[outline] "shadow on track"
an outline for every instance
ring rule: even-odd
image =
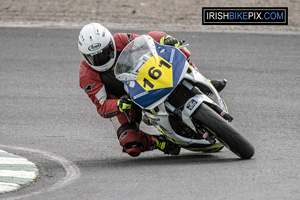
[[[135,166],[133,167],[152,166],[157,166],[180,165],[195,164],[199,165],[212,164],[217,164],[233,162],[239,162],[244,161],[238,158],[221,158],[217,155],[220,153],[209,154],[185,153],[178,156],[169,156],[165,155],[153,157],[148,157],[130,158],[132,157],[124,158],[115,158],[100,160],[85,160],[77,161],[76,164],[77,166],[86,168],[90,167],[91,168],[96,167],[107,168],[130,167]]]

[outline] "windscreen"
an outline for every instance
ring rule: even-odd
[[[130,74],[137,75],[139,69],[147,60],[155,54],[156,54],[155,50],[155,46],[153,40],[150,36],[143,35],[135,39],[124,48],[118,59],[115,67],[114,72],[116,76],[119,80],[129,80],[124,78],[127,74],[130,78]]]

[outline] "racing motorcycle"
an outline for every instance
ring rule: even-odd
[[[185,55],[182,50],[187,46],[177,47],[162,45],[153,40],[150,36],[142,35],[127,45],[118,58],[114,71],[116,78],[124,83],[124,88],[134,103],[140,107],[146,116],[157,129],[168,139],[186,149],[194,151],[200,151],[207,150],[208,147],[214,149],[225,146],[242,159],[250,159],[254,154],[254,147],[229,123],[234,119],[228,112],[227,106],[211,83],[194,67],[190,65]]]

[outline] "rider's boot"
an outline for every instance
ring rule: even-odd
[[[166,154],[175,155],[179,155],[181,148],[180,146],[170,141],[163,136],[152,136],[156,139],[155,140],[154,146],[158,149],[162,151]]]
[[[219,93],[220,92],[224,89],[225,85],[226,87],[227,80],[225,79],[220,79],[216,80],[209,80],[211,83]]]
[[[227,80],[225,79],[218,79],[212,80],[208,79],[218,92],[221,92],[224,88],[226,86]],[[198,70],[194,63],[192,61],[188,60],[189,64],[194,68],[197,70]]]
[[[141,152],[147,151],[150,151],[156,148],[155,143],[156,145],[156,139],[152,136],[151,136],[140,130],[132,129],[126,129],[118,135],[118,137],[120,144],[123,148],[123,152],[125,152],[131,156],[134,157],[140,156]]]

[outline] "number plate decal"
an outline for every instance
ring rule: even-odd
[[[172,65],[160,56],[158,55],[154,55],[156,56],[153,56],[143,65],[138,74],[136,80],[141,87],[145,90],[147,91],[165,88],[173,87],[173,72]]]

